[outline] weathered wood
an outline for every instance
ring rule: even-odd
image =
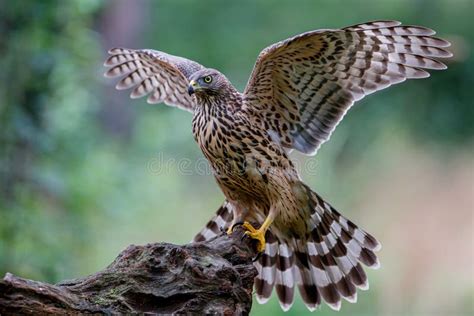
[[[224,234],[207,242],[180,246],[166,243],[158,243],[139,246],[131,245],[126,249],[105,269],[87,277],[61,282],[55,285],[20,278],[8,273],[0,282],[0,315],[19,314],[52,314],[71,315],[80,314],[179,313],[220,314],[228,315],[249,313],[251,308],[253,282],[256,272],[251,260],[256,255],[247,238],[242,239],[242,231],[239,229],[230,236]]]

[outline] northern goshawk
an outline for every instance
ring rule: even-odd
[[[308,308],[313,311],[324,299],[333,309],[339,310],[342,298],[355,303],[357,296],[356,288],[368,289],[368,281],[361,264],[375,269],[380,265],[374,253],[381,248],[376,239],[343,216],[302,181],[289,157],[289,152],[293,149],[312,156],[328,138],[351,106],[366,95],[412,78],[426,78],[430,74],[424,69],[446,69],[445,65],[433,58],[450,58],[449,42],[432,36],[436,33],[428,28],[416,26],[404,26],[398,21],[375,21],[343,28],[311,31],[271,45],[260,53],[244,92],[237,91],[226,77],[217,70],[206,68],[193,61],[154,50],[110,49],[105,65],[111,68],[104,74],[108,77],[124,76],[115,87],[119,90],[133,88],[131,98],[147,97],[148,103],[164,103],[193,112],[192,128],[195,139],[212,167],[216,180],[227,199],[214,217],[193,240],[200,241],[210,239],[225,229],[231,232],[235,224],[242,224],[246,233],[257,242],[261,255],[255,263],[258,273],[255,283],[258,302],[266,302],[275,288],[282,308],[287,311],[292,304],[296,286]]]

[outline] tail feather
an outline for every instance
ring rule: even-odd
[[[344,217],[314,192],[307,188],[310,199],[309,204],[312,211],[310,224],[311,232],[306,245],[312,279],[303,277],[303,282],[307,285],[315,284],[321,297],[326,301],[331,308],[338,310],[341,305],[341,298],[353,303],[357,300],[357,288],[368,289],[367,277],[360,263],[372,268],[376,268],[380,265],[374,252],[380,250],[381,246],[375,238]],[[314,299],[303,299],[310,310],[314,310]],[[303,298],[308,294],[301,291],[304,285],[299,287]],[[304,265],[303,270],[299,275],[305,275]],[[297,258],[302,258],[302,254],[298,254]],[[301,270],[301,264],[297,268]]]
[[[278,298],[279,298],[281,308],[285,311],[289,310],[293,303],[294,293],[294,287],[295,283],[294,276],[294,270],[293,266],[295,261],[293,253],[291,249],[288,245],[284,243],[279,243],[278,255],[276,259],[276,271],[275,286]]]
[[[226,200],[221,207],[216,211],[216,214],[206,225],[193,239],[192,242],[197,242],[206,241],[215,237],[221,234],[221,232],[225,230],[229,227],[233,217],[233,206]]]
[[[254,264],[258,272],[258,275],[255,279],[255,285],[257,301],[261,304],[266,303],[269,299],[273,290],[275,282],[276,274],[276,263],[278,252],[278,241],[269,230],[266,235],[266,247],[264,252],[259,259]]]
[[[330,278],[326,271],[324,266],[321,261],[320,257],[317,252],[314,243],[308,243],[308,253],[310,256],[310,268],[317,286],[319,293],[320,291],[321,296],[328,305],[335,310],[339,310],[340,306],[340,296],[334,284],[332,283]]]
[[[310,242],[307,243],[308,251],[311,260],[310,260],[312,267],[311,269],[316,280],[318,288],[323,298],[332,309],[339,310],[340,308],[340,294],[337,288],[337,284],[343,276],[338,269],[335,269],[335,265],[330,264],[334,259],[329,255],[329,251],[326,245],[323,241],[319,242]]]
[[[325,202],[324,203],[326,209],[332,214],[335,221],[334,224],[334,228],[337,229],[337,226],[342,227],[338,230],[344,229],[350,236],[358,241],[362,245],[366,248],[375,251],[381,251],[381,244],[370,234],[359,228],[351,221],[347,219],[343,216],[336,210],[332,206]]]
[[[309,260],[308,253],[305,242],[298,241],[296,244],[298,249],[294,251],[295,259],[296,259],[295,280],[299,290],[301,296],[305,304],[310,311],[314,311],[321,302],[321,297],[318,290],[317,285],[312,273]]]
[[[360,263],[372,268],[376,268],[380,265],[374,251],[380,250],[381,246],[375,238],[338,213],[334,208],[324,201],[315,193],[311,191],[311,195],[313,202],[312,224],[311,239],[308,243],[308,252],[312,257],[311,263],[315,265],[314,271],[319,273],[323,286],[329,280],[334,284],[339,296],[335,294],[333,289],[325,290],[321,290],[321,294],[328,304],[335,309],[339,309],[341,296],[350,302],[356,302],[357,298],[356,287],[363,289],[368,289],[368,284],[367,277]],[[322,274],[320,270],[324,270],[327,274],[325,279],[321,277]],[[326,292],[326,299],[324,292]]]
[[[304,302],[310,311],[315,310],[323,300],[333,309],[340,310],[342,297],[353,304],[357,299],[357,288],[365,291],[369,287],[366,274],[361,264],[371,268],[379,268],[379,262],[375,254],[381,247],[379,243],[374,237],[357,226],[338,212],[314,192],[306,187],[308,192],[311,215],[309,222],[310,231],[308,239],[283,239],[271,226],[266,235],[266,247],[259,259],[254,264],[258,272],[255,282],[256,298],[259,303],[266,303],[269,299],[274,288],[279,299],[282,309],[286,311],[292,306],[296,284]],[[197,234],[193,242],[208,240],[216,236],[229,227],[233,217],[233,207],[227,200],[218,210],[215,215],[201,232]]]
[[[379,262],[374,252],[381,248],[381,247],[370,242],[368,242],[369,238],[373,238],[372,236],[362,230],[358,228],[352,232],[347,230],[344,227],[340,235],[335,234],[336,238],[340,238],[346,247],[349,251],[356,259],[362,263],[367,266],[375,269],[379,267]],[[355,234],[360,236],[364,233],[364,237],[359,239],[355,238]],[[334,221],[338,219],[332,218],[331,220]],[[345,219],[344,217],[340,216],[340,219]]]
[[[348,253],[347,248],[336,233],[330,229],[330,223],[323,219],[327,217],[324,212],[322,216],[323,220],[319,222],[319,225],[314,227],[312,233],[313,240],[317,241],[321,246],[317,250],[322,249],[320,253],[325,253],[321,256],[321,260],[332,281],[335,285],[340,295],[348,301],[354,303],[357,299],[356,284],[353,283],[350,274],[351,270],[354,269],[354,263],[357,263],[357,258]]]
[[[368,233],[358,227],[352,222],[344,217],[339,213],[330,205],[321,199],[317,194],[313,192],[313,196],[318,200],[318,206],[314,210],[312,217],[316,225],[313,229],[313,231],[321,231],[326,238],[330,232],[332,236],[337,239],[341,239],[346,247],[357,260],[360,261],[367,266],[375,269],[379,267],[379,263],[374,251],[378,251],[382,248],[376,239]],[[332,244],[335,240],[331,239],[328,244],[332,249]]]

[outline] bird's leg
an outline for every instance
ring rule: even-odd
[[[255,229],[248,221],[245,221],[242,226],[245,230],[246,228],[245,234],[252,238],[252,239],[256,239],[258,241],[257,250],[260,253],[264,251],[265,249],[266,242],[265,240],[265,236],[266,232],[274,220],[276,213],[272,207],[268,215],[259,229]]]

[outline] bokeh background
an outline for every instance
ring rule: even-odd
[[[0,5],[0,275],[9,272],[25,277],[50,282],[87,275],[105,267],[126,245],[160,241],[186,243],[204,225],[223,199],[211,175],[195,162],[203,158],[191,135],[191,114],[161,105],[149,105],[143,100],[129,100],[127,92],[119,92],[102,75],[106,52],[110,47],[153,48],[194,59],[207,66],[219,69],[242,91],[259,50],[273,43],[304,31],[321,28],[335,28],[376,19],[397,19],[405,23],[428,26],[438,31],[438,35],[451,41],[455,57],[447,61],[449,70],[433,73],[431,79],[406,82],[371,96],[356,105],[315,158],[293,155],[302,167],[303,178],[338,209],[377,237],[384,247],[380,253],[381,270],[369,272],[371,290],[359,293],[359,301],[354,306],[344,301],[340,315],[472,315],[474,295],[473,246],[474,178],[474,113],[473,96],[474,78],[472,0],[322,1],[101,1],[97,0],[17,1],[1,0]],[[275,297],[266,305],[253,304],[253,315],[277,315],[282,313]],[[298,297],[289,315],[302,315],[308,312]],[[323,304],[318,315],[336,314]]]

